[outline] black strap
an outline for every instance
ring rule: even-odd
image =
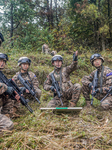
[[[60,92],[62,95],[62,69],[60,69]]]
[[[100,81],[100,93],[102,93],[102,90],[103,78],[104,66],[102,66],[101,76]]]

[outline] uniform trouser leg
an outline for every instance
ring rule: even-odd
[[[84,97],[86,101],[90,101],[90,88],[86,85],[83,84],[82,87],[82,92]]]
[[[68,89],[68,91],[66,93],[68,95],[68,99],[71,99],[70,102],[71,102],[75,104],[78,102],[81,93],[81,85],[77,83],[75,84],[74,84],[74,86]],[[71,98],[72,98],[72,99]]]
[[[55,97],[48,103],[47,107],[62,107],[60,100],[57,96]],[[69,103],[66,99],[62,98],[63,106],[63,107],[67,107]]]
[[[106,110],[111,109],[112,109],[112,96],[109,96],[111,97],[107,97],[104,101],[101,102],[101,107]]]
[[[3,103],[1,111],[2,114],[7,114],[11,115],[13,112],[13,103],[12,99],[8,98],[5,96],[2,97]]]
[[[14,125],[13,124],[13,123],[9,118],[2,114],[0,114],[0,131],[5,130],[12,130]]]
[[[40,100],[41,95],[41,91],[42,90],[38,89],[36,91],[36,97]]]

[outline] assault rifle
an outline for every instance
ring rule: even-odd
[[[54,76],[53,73],[50,75],[52,79],[52,87],[53,85],[56,90],[56,92],[58,96],[60,99],[61,104],[63,107],[63,103],[61,97],[62,95],[60,93],[60,88],[58,82],[56,81]]]
[[[110,94],[112,94],[112,86],[110,86],[108,91],[104,98],[99,102],[101,102]]]
[[[28,89],[31,95],[34,96],[34,97],[38,102],[40,105],[40,102],[36,96],[36,94],[34,90],[34,88],[32,91],[32,86],[28,81],[23,79],[21,75],[19,73],[18,78],[20,80],[21,84],[23,84],[26,89]]]
[[[26,106],[28,110],[32,113],[33,111],[29,105],[26,103],[28,103],[26,99],[22,96],[20,95],[22,94],[20,89],[18,87],[14,82],[12,79],[7,79],[7,78],[0,70],[0,80],[1,82],[6,84],[8,86],[13,88],[13,90],[17,92],[20,97],[20,100],[21,104],[25,106],[25,108]],[[15,95],[16,95],[14,91],[10,96],[10,98],[15,100]]]
[[[91,106],[93,103],[93,97],[96,95],[97,91],[96,91],[98,84],[98,71],[96,71],[94,75],[94,78],[92,84],[92,88],[93,86],[92,91],[92,92],[91,96],[92,94],[91,102]]]

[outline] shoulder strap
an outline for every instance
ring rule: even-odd
[[[102,90],[103,78],[104,66],[102,66],[101,76],[100,81],[100,93],[102,93]]]

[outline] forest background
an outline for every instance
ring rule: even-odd
[[[3,9],[0,14],[0,31],[4,36],[5,40],[0,48],[1,52],[8,54],[9,58],[6,68],[4,72],[7,77],[10,78],[18,71],[17,62],[20,56],[28,56],[32,61],[30,68],[36,75],[39,81],[42,91],[41,102],[40,106],[36,103],[29,104],[34,111],[34,114],[30,114],[24,107],[21,107],[21,118],[13,118],[14,125],[14,130],[9,132],[4,132],[0,137],[0,149],[23,150],[42,149],[55,150],[69,150],[67,149],[82,150],[112,150],[112,111],[100,111],[99,109],[100,102],[95,99],[93,103],[94,107],[90,108],[84,107],[82,111],[78,113],[64,114],[63,113],[59,115],[49,111],[41,112],[38,107],[45,107],[47,105],[48,101],[52,99],[53,95],[51,92],[47,92],[43,90],[43,83],[48,75],[53,69],[51,62],[52,55],[44,55],[41,53],[43,44],[45,43],[49,45],[51,51],[55,50],[64,57],[64,62],[63,66],[66,66],[70,64],[72,60],[72,55],[74,51],[78,50],[79,54],[78,59],[78,69],[72,73],[70,77],[73,83],[81,83],[81,78],[85,75],[87,75],[95,68],[90,65],[90,56],[94,53],[101,53],[105,60],[105,64],[111,68],[112,62],[112,0],[18,0],[0,0],[1,11]],[[81,96],[77,106],[85,106],[85,100],[81,94]]]
[[[100,51],[108,49],[112,46],[112,1],[110,0],[18,0],[20,1],[14,0],[1,0],[0,5],[4,12],[5,13],[0,15],[0,20],[1,24],[0,28],[5,38],[5,48],[10,49],[10,45],[17,49],[26,49],[30,51],[41,51],[41,47],[44,43],[48,44],[51,49],[57,51],[64,50],[69,51],[74,50],[74,47],[85,47],[87,50],[92,48],[94,52],[94,50]]]

